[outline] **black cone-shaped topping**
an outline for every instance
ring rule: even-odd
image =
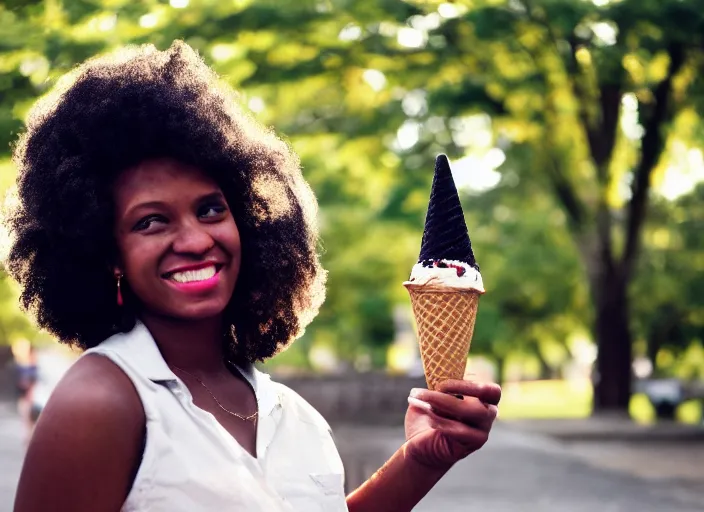
[[[474,256],[458,193],[452,177],[450,166],[446,155],[441,154],[436,159],[434,176],[422,240],[419,262],[442,259],[462,261],[479,270]]]

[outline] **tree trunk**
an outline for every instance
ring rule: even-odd
[[[627,413],[631,394],[632,344],[628,321],[628,301],[625,280],[617,278],[612,272],[608,272],[594,293],[596,301],[595,336],[598,348],[597,364],[594,379],[594,398],[593,409],[595,413],[608,412]]]
[[[505,384],[505,364],[506,358],[504,357],[495,356],[496,368],[496,372],[495,381],[501,385]]]
[[[539,348],[536,351],[536,356],[538,360],[540,369],[539,379],[544,380],[548,380],[554,378],[554,370],[547,362],[541,354]]]
[[[538,359],[538,363],[540,364],[540,374],[538,378],[542,380],[558,379],[560,377],[558,372],[556,368],[552,366],[548,363],[540,352],[540,348],[536,348],[535,354]]]

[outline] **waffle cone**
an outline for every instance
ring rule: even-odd
[[[418,331],[420,350],[428,389],[435,389],[440,382],[449,379],[463,379],[469,350],[474,328],[480,292],[473,290],[461,290],[454,288],[403,283],[409,292]]]

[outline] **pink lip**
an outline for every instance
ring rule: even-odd
[[[182,292],[199,294],[200,293],[204,293],[212,290],[217,287],[220,279],[220,271],[221,269],[216,266],[216,272],[214,276],[205,280],[182,283],[169,279],[165,279],[167,283]],[[207,265],[203,265],[196,267],[183,268],[173,272],[203,268],[206,266],[212,266],[212,264]]]

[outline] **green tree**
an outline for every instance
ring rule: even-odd
[[[632,290],[634,332],[641,343],[641,350],[655,365],[655,375],[673,376],[673,367],[658,368],[658,354],[665,350],[675,358],[683,355],[692,344],[704,342],[704,235],[701,228],[704,224],[704,185],[700,184],[694,191],[672,202],[661,200],[652,205],[651,219],[644,233],[645,244],[638,274]],[[696,373],[684,373],[683,377],[695,377]]]
[[[495,72],[489,74],[503,92],[493,95],[511,115],[539,125],[532,143],[536,150],[536,169],[552,188],[568,218],[571,233],[582,257],[591,292],[595,315],[594,332],[599,349],[594,400],[596,409],[626,409],[630,396],[632,350],[628,290],[634,274],[653,176],[663,157],[668,139],[678,115],[692,108],[700,98],[696,70],[701,60],[701,31],[703,19],[696,2],[658,2],[626,1],[598,7],[587,2],[561,1],[535,3],[524,0],[499,7],[487,7],[467,14],[473,18],[477,43],[501,44],[513,69],[496,67],[500,58],[478,58],[482,65],[493,66]],[[625,131],[623,121],[629,109],[638,117],[632,134]],[[516,109],[510,102],[522,93],[527,101]],[[627,184],[628,192],[619,192]]]
[[[329,3],[327,12],[308,17],[299,44],[316,39],[334,16],[350,45],[327,39],[302,61],[278,69],[283,81],[295,80],[302,90],[309,86],[289,128],[344,133],[351,138],[376,134],[381,138],[393,137],[400,125],[421,133],[417,142],[402,155],[406,172],[418,167],[412,157],[442,149],[458,155],[467,149],[456,129],[458,118],[474,112],[485,112],[494,117],[496,132],[509,145],[528,146],[525,164],[533,169],[533,178],[551,190],[566,214],[569,231],[581,257],[593,308],[593,332],[599,348],[594,397],[596,410],[627,410],[631,392],[632,334],[630,328],[629,286],[634,276],[652,183],[667,154],[668,138],[684,129],[701,99],[701,81],[697,72],[701,62],[702,12],[697,2],[627,0],[599,5],[578,0],[456,2],[451,5],[421,0],[413,2],[379,2]],[[262,83],[273,75],[264,58],[246,84]],[[333,74],[344,78],[338,88],[315,89],[315,79]],[[374,77],[368,71],[380,72],[386,86],[375,94],[373,81],[362,94],[359,83]],[[407,172],[398,188],[405,192],[409,181],[420,178]],[[313,103],[304,101],[308,94],[313,95]]]
[[[262,0],[166,2],[118,0],[62,3],[57,0],[12,0],[0,6],[0,149],[0,158],[7,154],[28,106],[74,64],[98,52],[127,43],[151,42],[162,48],[180,37],[199,50],[223,77],[242,92],[241,98],[261,119],[286,134],[301,155],[304,169],[320,200],[326,264],[330,270],[329,299],[301,345],[316,337],[331,338],[345,357],[354,358],[361,345],[380,348],[390,341],[391,304],[408,300],[401,285],[417,254],[434,154],[444,151],[455,157],[473,154],[483,162],[491,155],[506,155],[500,186],[485,195],[465,196],[467,217],[490,292],[483,300],[475,347],[497,357],[515,349],[540,351],[539,339],[558,338],[581,324],[590,323],[599,347],[595,408],[625,410],[629,399],[632,336],[653,330],[640,322],[653,311],[646,302],[629,302],[631,284],[639,272],[649,273],[637,262],[651,189],[675,153],[673,139],[690,146],[702,137],[697,110],[702,97],[701,78],[703,15],[695,0],[627,0],[595,3],[579,0],[486,0],[446,2],[427,0],[305,0],[285,3]],[[680,262],[692,271],[691,258]],[[681,321],[694,325],[688,312]]]
[[[536,357],[541,364],[544,378],[559,376],[561,367],[570,356],[566,341],[576,332],[589,329],[588,294],[581,271],[579,256],[570,240],[566,218],[550,194],[538,183],[530,179],[530,170],[522,167],[514,168],[507,164],[501,184],[494,189],[484,193],[466,197],[465,207],[475,246],[481,249],[481,269],[490,291],[482,298],[471,351],[483,353],[495,358],[501,371],[507,357],[516,351]],[[556,353],[561,356],[556,360],[552,357]]]

